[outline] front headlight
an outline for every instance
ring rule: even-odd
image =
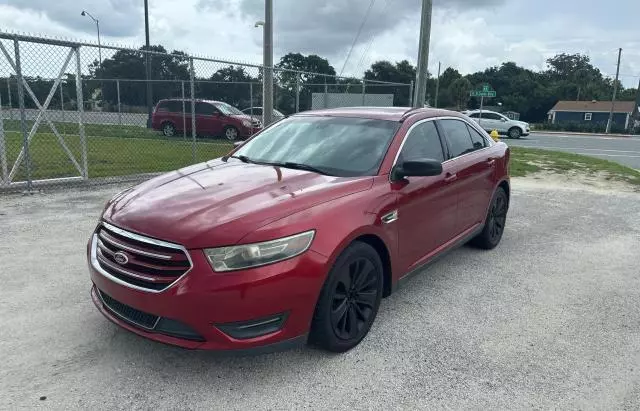
[[[205,249],[204,251],[214,271],[218,272],[222,272],[238,270],[265,265],[285,260],[301,254],[309,248],[314,237],[315,231],[311,230],[306,232],[287,237],[260,243],[249,244],[209,249]]]
[[[242,122],[243,126],[247,127],[251,127],[251,122],[248,120],[243,120]]]

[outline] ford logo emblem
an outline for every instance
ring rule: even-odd
[[[114,254],[114,258],[115,262],[121,265],[126,265],[129,261],[128,255],[121,251],[119,251]]]

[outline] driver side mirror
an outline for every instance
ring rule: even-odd
[[[400,164],[397,164],[392,171],[391,175],[392,181],[397,181],[402,180],[406,177],[417,176],[415,177],[434,176],[440,175],[443,171],[442,164],[440,161],[429,159],[420,159],[418,160],[414,160],[406,161]]]

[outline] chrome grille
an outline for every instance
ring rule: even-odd
[[[134,288],[152,292],[159,292],[166,289],[191,269],[192,265],[189,255],[182,246],[150,238],[126,231],[103,222],[94,235],[92,254],[92,263],[102,274],[121,284]]]

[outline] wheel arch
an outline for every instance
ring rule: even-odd
[[[371,246],[378,253],[383,265],[383,298],[390,295],[392,290],[392,273],[391,256],[385,242],[378,236],[374,234],[364,234],[357,237],[350,242],[346,247],[356,242],[362,242]]]

